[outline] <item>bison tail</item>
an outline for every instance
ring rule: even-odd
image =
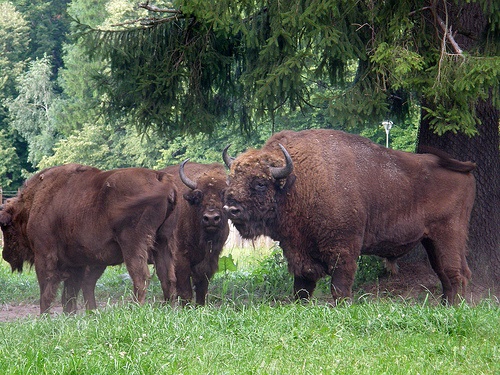
[[[450,155],[443,151],[429,146],[420,146],[419,151],[423,153],[429,153],[435,155],[439,157],[439,161],[438,162],[441,167],[454,171],[462,173],[466,173],[470,172],[476,168],[476,164],[470,161],[464,162],[458,160],[451,157]]]

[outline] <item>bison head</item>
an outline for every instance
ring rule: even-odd
[[[0,224],[3,234],[3,248],[2,255],[3,259],[9,263],[13,272],[17,271],[22,273],[24,262],[34,263],[34,256],[25,233],[26,220],[24,220],[20,202],[17,196],[6,201],[6,204],[0,206]]]
[[[210,233],[217,233],[227,226],[227,216],[223,208],[222,196],[223,192],[227,186],[226,181],[226,176],[223,170],[215,169],[206,172],[199,176],[196,182],[193,181],[185,175],[184,167],[189,159],[181,163],[179,170],[180,180],[191,190],[184,194],[184,199],[198,211],[201,225],[205,232]]]
[[[272,235],[273,228],[276,222],[279,200],[292,184],[294,180],[292,159],[285,147],[279,144],[280,152],[275,152],[268,150],[249,150],[234,159],[226,153],[229,146],[224,149],[223,158],[230,171],[229,178],[229,186],[225,194],[225,208],[230,219],[243,237],[252,239],[260,235]]]

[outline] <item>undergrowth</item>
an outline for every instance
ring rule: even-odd
[[[237,262],[233,271],[226,270],[218,273],[211,279],[208,300],[218,304],[226,300],[245,302],[256,302],[280,300],[290,300],[292,296],[293,284],[293,278],[288,271],[287,264],[279,248],[275,247],[258,261],[253,261],[243,267]],[[12,273],[6,262],[2,261],[0,265],[0,304],[39,303],[39,291],[34,269],[27,268],[22,274]],[[98,304],[109,303],[124,298],[131,299],[132,285],[125,266],[108,267],[103,275],[98,281],[96,287],[96,297]],[[353,289],[355,292],[362,283],[373,282],[383,275],[385,271],[381,262],[378,258],[361,256],[358,262],[358,269]],[[162,295],[160,284],[154,272],[154,267],[150,268],[152,276],[148,290],[147,297],[149,302],[156,302],[161,301]],[[326,277],[318,281],[315,296],[328,298],[330,293],[329,278]],[[60,300],[60,291],[56,299]]]

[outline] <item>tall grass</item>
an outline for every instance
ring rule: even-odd
[[[497,301],[485,300],[475,306],[464,304],[454,307],[437,306],[426,300],[358,298],[333,308],[326,299],[316,298],[306,305],[290,301],[292,281],[281,253],[275,249],[245,264],[239,254],[233,252],[239,271],[217,274],[211,282],[207,306],[178,308],[155,303],[162,296],[158,281],[154,277],[148,292],[148,303],[140,307],[131,302],[131,286],[124,267],[110,267],[99,281],[97,288],[97,300],[111,302],[94,312],[68,316],[29,318],[0,323],[0,374],[434,374],[500,374],[500,309]],[[21,300],[38,301],[38,287],[32,271],[22,275],[13,275],[3,263],[0,267],[0,300],[2,304]],[[318,292],[328,294],[327,282],[318,285]],[[377,277],[371,268],[363,277]]]
[[[335,374],[496,374],[500,372],[500,347],[499,310],[497,305],[486,301],[473,308],[466,305],[451,308],[387,302],[345,305],[334,308],[324,304],[261,304],[208,306],[201,308],[174,309],[169,307],[137,306],[132,304],[110,308],[86,315],[74,317],[61,316],[51,319],[42,318],[15,323],[0,323],[0,373],[5,374]]]

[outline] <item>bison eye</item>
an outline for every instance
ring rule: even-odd
[[[268,190],[267,189],[267,183],[265,181],[259,180],[260,181],[255,181],[254,185],[254,189],[257,191],[261,191],[260,192]]]

